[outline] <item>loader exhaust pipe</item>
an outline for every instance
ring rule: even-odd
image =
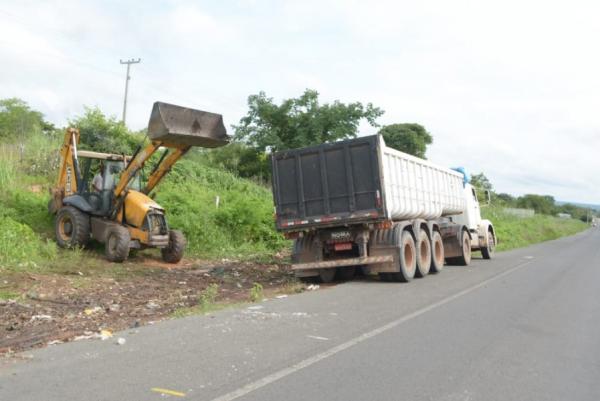
[[[227,134],[223,121],[222,115],[178,106],[161,102],[155,102],[153,107],[148,126],[148,137],[153,141],[160,141],[166,146],[180,147],[181,146],[195,146],[209,148],[213,148],[223,146],[229,143],[230,138]]]

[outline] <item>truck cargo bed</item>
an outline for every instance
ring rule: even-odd
[[[382,220],[387,218],[382,200],[382,187],[377,136],[371,136],[351,140],[275,153],[272,158],[273,184],[274,201],[276,206],[277,228],[281,230],[293,230],[313,226],[326,226]]]

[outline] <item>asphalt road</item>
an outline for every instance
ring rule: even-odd
[[[575,236],[501,254],[491,261],[475,260],[470,267],[448,267],[440,274],[406,284],[361,280],[262,303],[257,308],[222,311],[212,316],[199,316],[163,322],[134,331],[116,334],[128,340],[124,346],[111,341],[81,341],[34,351],[32,359],[0,367],[0,400],[157,400],[162,399],[221,400],[534,400],[600,400],[600,229],[592,229]]]

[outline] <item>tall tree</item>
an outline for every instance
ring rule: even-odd
[[[470,181],[472,185],[480,189],[491,191],[493,190],[493,187],[491,183],[487,177],[485,176],[483,172],[482,172],[478,174],[473,174]]]
[[[386,125],[378,131],[384,138],[386,145],[396,149],[424,159],[426,158],[426,154],[427,146],[433,142],[433,139],[431,135],[422,125],[414,123],[401,123],[397,124]]]
[[[31,109],[29,105],[23,100],[16,98],[0,99],[0,139],[11,141],[19,140],[23,141],[32,135],[42,132],[50,132],[54,130],[54,126],[46,121],[42,113]]]
[[[84,107],[84,114],[72,120],[69,120],[69,125],[78,128],[81,136],[80,139],[82,146],[91,150],[102,152],[124,154],[130,154],[143,139],[143,134],[130,132],[125,125],[114,116],[109,117],[103,114],[99,108],[94,108]]]
[[[264,152],[269,149],[273,151],[296,148],[356,137],[360,122],[364,119],[372,126],[377,126],[376,119],[383,114],[382,110],[369,103],[366,106],[358,102],[346,104],[336,100],[332,103],[320,103],[318,91],[307,89],[300,97],[283,100],[281,104],[277,104],[263,92],[249,96],[248,101],[249,110],[246,116],[241,119],[238,125],[234,126],[235,138],[260,152]]]

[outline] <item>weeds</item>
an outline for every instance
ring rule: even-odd
[[[205,289],[200,293],[199,299],[199,303],[198,305],[203,313],[205,313],[213,309],[218,293],[219,287],[216,283],[211,284]]]
[[[250,288],[250,293],[249,297],[252,302],[256,302],[261,300],[264,298],[263,293],[263,286],[259,283],[254,283],[251,289]]]

